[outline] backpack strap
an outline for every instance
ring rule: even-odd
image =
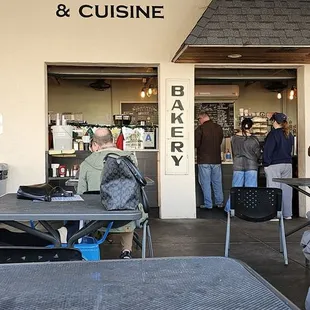
[[[105,162],[109,156],[110,157],[111,157],[116,159],[122,156],[120,155],[112,152],[107,154],[106,154],[104,158],[103,157],[103,162]]]
[[[150,206],[149,205],[149,201],[144,188],[145,187],[141,187],[141,201],[143,208],[143,209],[145,213],[149,213]]]
[[[133,163],[130,158],[126,156],[122,156],[121,158],[126,165],[130,170],[131,172],[135,177],[138,183],[143,187],[147,185],[147,183],[145,179],[142,175],[140,171],[138,169]]]

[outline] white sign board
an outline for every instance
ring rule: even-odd
[[[188,175],[188,155],[189,133],[189,120],[188,116],[189,108],[189,94],[188,96],[190,80],[186,79],[166,79],[166,153],[166,175]]]

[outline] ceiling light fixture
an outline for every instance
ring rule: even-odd
[[[297,98],[297,90],[296,86],[293,85],[290,90],[289,95],[289,100],[294,100],[292,99]]]
[[[230,58],[235,59],[241,58],[243,56],[240,54],[230,54],[226,57]]]
[[[152,85],[150,85],[148,89],[147,94],[151,96],[153,92]]]
[[[145,98],[146,94],[145,90],[143,87],[140,94],[141,98]]]
[[[280,99],[282,98],[282,96],[281,92],[278,92],[277,94],[277,98]]]

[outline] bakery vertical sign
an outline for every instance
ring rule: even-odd
[[[167,79],[166,82],[166,175],[188,175],[188,149],[189,121],[188,117],[189,105],[189,86],[190,81],[186,79]]]

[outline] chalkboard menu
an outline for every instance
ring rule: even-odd
[[[213,122],[219,124],[222,128],[224,133],[224,137],[231,137],[234,133],[234,104],[232,103],[195,103],[195,118],[197,121],[198,115],[201,111],[207,112]]]
[[[136,125],[138,120],[139,121],[144,120],[147,124],[154,125],[158,125],[158,103],[129,103],[125,102],[127,103],[121,103],[121,112],[122,114],[131,115],[131,125]]]

